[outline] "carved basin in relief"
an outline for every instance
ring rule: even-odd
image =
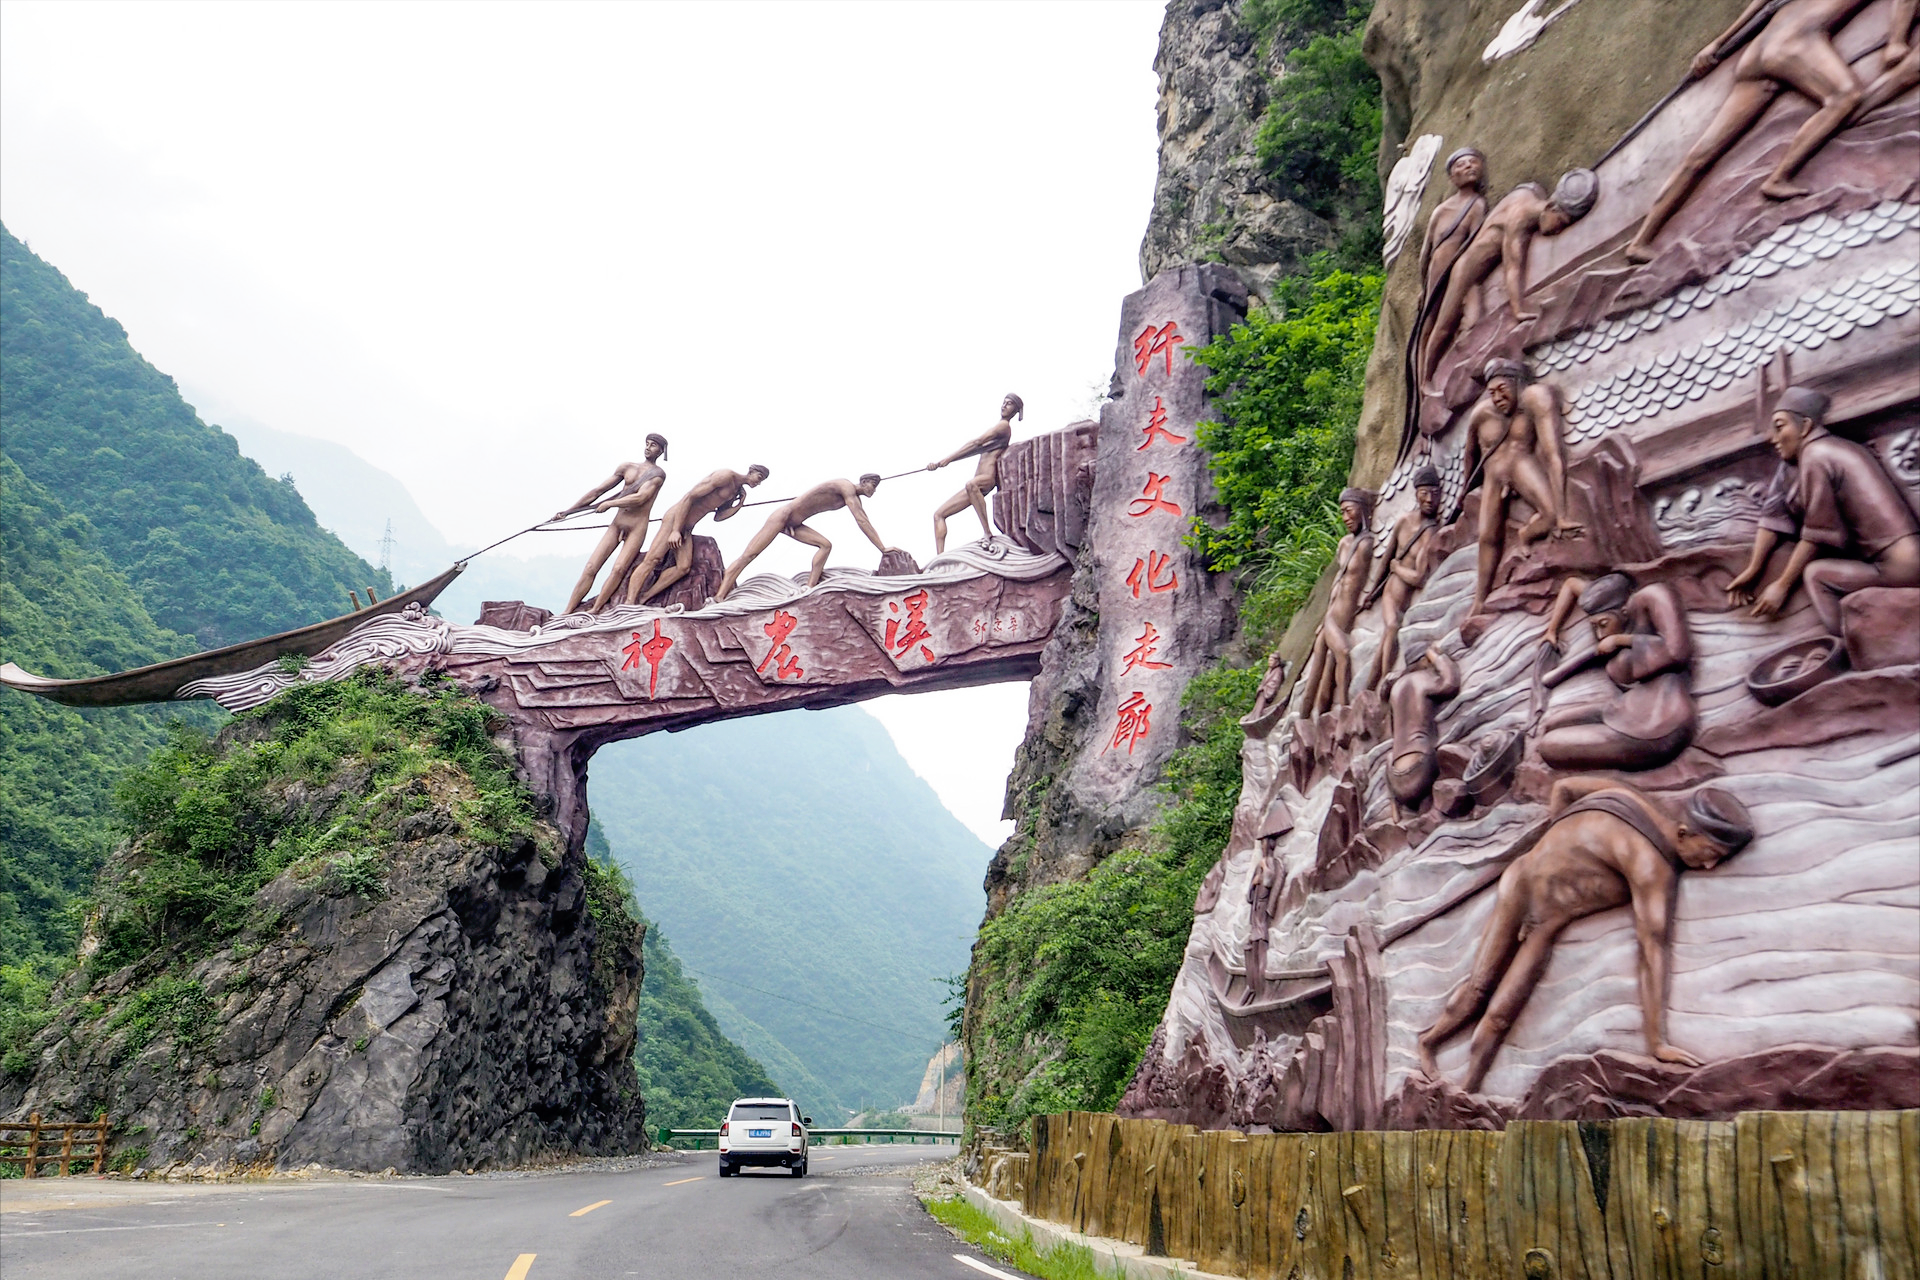
[[[1799,640],[1775,650],[1763,657],[1747,678],[1747,687],[1756,700],[1767,706],[1777,706],[1848,669],[1848,661],[1843,642],[1840,637],[1825,635]]]

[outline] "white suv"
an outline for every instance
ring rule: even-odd
[[[810,1117],[803,1117],[791,1099],[746,1098],[735,1100],[720,1127],[718,1169],[721,1178],[733,1176],[741,1166],[785,1166],[796,1177],[805,1176],[808,1166]]]

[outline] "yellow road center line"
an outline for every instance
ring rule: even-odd
[[[586,1215],[598,1208],[603,1207],[612,1202],[609,1200],[603,1200],[594,1203],[572,1212],[569,1216],[578,1218]]]
[[[666,1183],[661,1185],[668,1187],[681,1185],[695,1181],[703,1180],[704,1175],[688,1178]]]
[[[531,1253],[519,1255],[506,1274],[505,1280],[526,1280],[532,1265],[538,1255]]]

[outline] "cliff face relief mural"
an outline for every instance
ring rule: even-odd
[[[1920,114],[1909,2],[1752,4],[1642,127],[1547,191],[1524,183],[1488,209],[1479,184],[1502,166],[1497,138],[1446,138],[1453,192],[1428,219],[1406,355],[1410,404],[1400,458],[1344,547],[1314,658],[1289,689],[1276,661],[1247,729],[1235,835],[1203,887],[1180,978],[1121,1114],[1240,1128],[1497,1127],[1514,1118],[1721,1117],[1757,1108],[1920,1106]]]

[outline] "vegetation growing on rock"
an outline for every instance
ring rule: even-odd
[[[1358,50],[1369,7],[1340,0],[1244,0],[1239,20],[1263,42],[1283,40],[1290,51],[1272,84],[1257,146],[1260,161],[1290,195],[1332,223],[1338,246],[1272,282],[1270,305],[1190,357],[1206,367],[1217,420],[1200,423],[1195,442],[1208,451],[1225,522],[1195,524],[1190,540],[1215,570],[1233,573],[1241,588],[1242,644],[1188,685],[1183,711],[1188,742],[1169,760],[1161,782],[1169,803],[1143,841],[1131,838],[1084,875],[1013,894],[983,924],[972,960],[965,1013],[970,1124],[1011,1129],[1031,1115],[1067,1109],[1106,1110],[1118,1102],[1145,1051],[1182,962],[1198,885],[1225,845],[1241,784],[1238,718],[1252,706],[1265,656],[1330,563],[1341,532],[1335,500],[1351,469],[1367,365],[1376,333],[1382,294],[1376,161],[1380,128],[1379,83]],[[1044,818],[1052,777],[1018,775],[1024,784],[1014,803],[1022,859],[1034,845],[1033,823]],[[1047,750],[1044,742],[1023,744],[1023,759]]]

